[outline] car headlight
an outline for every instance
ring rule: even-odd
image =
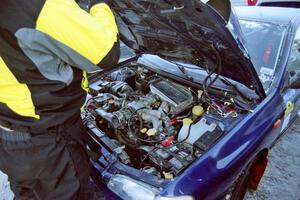
[[[126,200],[141,200],[139,199],[148,200],[194,200],[194,198],[190,196],[167,197],[157,196],[159,194],[160,190],[144,183],[123,175],[114,175],[108,183],[108,188],[123,199]]]
[[[122,175],[114,175],[108,183],[108,188],[125,200],[142,200],[140,199],[147,200],[154,200],[156,195],[161,191],[159,189],[150,186],[126,176]]]

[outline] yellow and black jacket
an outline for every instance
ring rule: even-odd
[[[119,51],[118,32],[114,17],[109,7],[105,2],[98,0],[94,1],[89,13],[81,9],[74,0],[0,0],[0,125],[17,129],[21,127],[37,128],[43,130],[63,123],[74,115],[79,113],[79,109],[85,101],[87,84],[86,73],[110,67],[116,64],[119,57]]]

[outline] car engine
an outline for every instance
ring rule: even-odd
[[[129,165],[146,172],[167,179],[172,179],[178,175],[185,169],[215,142],[222,136],[224,129],[220,124],[211,120],[205,116],[207,113],[214,114],[205,103],[201,102],[201,91],[192,89],[175,81],[167,79],[142,66],[137,65],[119,69],[102,76],[97,80],[90,84],[90,98],[87,100],[84,113],[85,115],[84,120],[89,132],[97,137],[102,145],[109,149],[113,150],[119,148],[123,149],[119,152],[118,159],[123,163]],[[234,110],[234,105],[227,105],[230,103],[223,101],[231,110],[229,115],[234,118],[238,116],[238,112]]]

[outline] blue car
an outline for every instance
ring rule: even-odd
[[[107,188],[108,199],[145,200],[242,199],[247,189],[256,189],[267,165],[268,152],[282,134],[296,118],[299,109],[300,83],[300,10],[283,8],[239,7],[230,13],[230,4],[220,4],[210,1],[206,4],[197,0],[153,1],[131,0],[114,1],[112,7],[117,21],[122,42],[122,58],[119,67],[90,75],[90,96],[86,103],[82,116],[87,128],[92,158],[93,180],[102,187]]]

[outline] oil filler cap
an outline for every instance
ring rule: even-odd
[[[194,106],[192,110],[193,115],[197,116],[198,117],[202,116],[204,112],[204,108],[202,106],[198,105],[196,106]]]

